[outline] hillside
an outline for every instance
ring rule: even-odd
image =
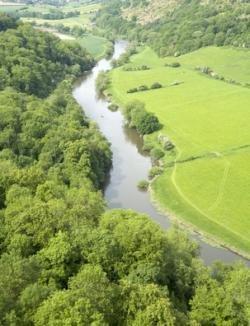
[[[141,0],[131,0],[126,2],[122,7],[122,17],[127,20],[136,19],[138,24],[145,25],[153,22],[158,20],[166,15],[171,13],[178,8],[185,4],[186,0],[151,0],[147,1]],[[207,6],[211,5],[217,10],[221,10],[219,9],[225,10],[225,5],[229,8],[239,8],[243,3],[248,1],[235,0],[237,1],[231,0],[200,0],[200,6]]]
[[[202,0],[198,1],[194,0],[180,0],[170,1],[152,0],[148,2],[142,1],[131,1],[109,0],[100,12],[96,20],[98,26],[106,30],[106,35],[115,37],[119,34],[129,39],[148,44],[161,56],[172,55],[178,55],[192,51],[208,45],[224,46],[227,45],[246,48],[250,47],[249,33],[250,29],[249,21],[250,9],[249,1],[245,0],[241,1]]]

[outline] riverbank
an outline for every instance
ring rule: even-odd
[[[98,98],[95,86],[96,79],[100,71],[111,69],[111,60],[103,59],[97,63],[91,74],[86,76],[77,83],[73,93],[76,100],[84,109],[85,114],[92,120],[96,122],[101,131],[111,144],[111,148],[113,155],[113,164],[105,190],[104,194],[109,208],[114,208],[131,209],[148,215],[158,224],[164,229],[168,229],[171,225],[171,221],[164,215],[159,213],[151,202],[151,200],[149,192],[142,192],[138,190],[137,185],[139,181],[147,178],[151,166],[151,160],[147,154],[143,151],[143,139],[138,135],[134,129],[128,129],[124,123],[124,118],[120,110],[112,113],[108,108],[110,104],[105,98]],[[195,235],[191,236],[200,244],[201,257],[208,265],[216,260],[220,260],[229,263],[240,259],[240,257],[228,250],[212,246],[201,240]],[[116,42],[114,54],[113,58],[117,59],[125,50],[126,46],[126,42]]]
[[[250,247],[249,226],[249,192],[246,187],[250,183],[247,165],[249,154],[249,148],[241,145],[248,142],[249,134],[246,121],[248,120],[246,105],[249,101],[249,89],[236,85],[232,85],[204,76],[193,69],[189,64],[190,60],[202,60],[205,56],[203,48],[201,57],[198,51],[188,58],[184,56],[178,58],[181,67],[175,68],[165,66],[173,59],[169,58],[162,59],[157,57],[149,48],[135,55],[127,65],[113,70],[110,75],[112,82],[108,92],[112,94],[114,102],[123,106],[130,100],[137,99],[145,103],[147,110],[155,113],[163,124],[163,128],[160,133],[168,136],[176,147],[176,154],[171,158],[167,152],[163,161],[165,167],[164,172],[153,184],[154,199],[163,210],[169,212],[207,237],[249,258]],[[157,81],[163,85],[161,89],[128,94],[127,90],[143,85],[149,86]],[[231,60],[227,60],[227,76],[234,77],[235,72],[241,79],[245,78],[243,66],[241,74],[235,69],[230,71]],[[218,57],[215,67],[218,72],[226,50],[214,49]],[[229,57],[246,56],[246,51],[227,49]],[[231,131],[237,129],[240,124],[242,132],[235,138]],[[153,145],[158,143],[157,134],[148,138]],[[134,68],[146,64],[150,69],[143,71],[139,71]],[[178,81],[175,86],[170,86],[174,81]],[[179,163],[176,163],[177,151]],[[226,69],[224,65],[223,70],[226,75]]]

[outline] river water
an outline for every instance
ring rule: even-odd
[[[113,165],[105,191],[105,198],[110,208],[120,208],[133,209],[139,212],[146,213],[165,230],[171,225],[171,221],[167,216],[160,214],[150,201],[150,196],[148,192],[142,192],[137,189],[137,182],[143,179],[147,179],[148,172],[151,167],[151,160],[142,152],[142,140],[138,135],[135,130],[127,128],[124,124],[124,119],[120,111],[112,112],[107,108],[109,104],[106,99],[98,97],[95,87],[95,81],[97,76],[100,71],[111,69],[111,60],[101,59],[90,73],[80,80],[79,80],[74,89],[73,94],[75,98],[89,118],[97,123],[101,131],[110,142],[113,155]],[[205,263],[209,264],[215,260],[221,260],[227,263],[242,259],[241,257],[227,249],[215,247],[202,241],[195,233],[190,236],[199,242],[201,250],[201,256]],[[117,59],[125,50],[127,46],[127,42],[123,41],[116,41],[114,49],[113,59]],[[245,260],[248,265],[249,261]]]

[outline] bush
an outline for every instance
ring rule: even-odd
[[[133,110],[145,110],[145,104],[138,100],[135,100],[128,102],[126,106],[125,105],[124,113],[125,117],[128,121],[129,123],[131,120],[131,114]]]
[[[107,72],[101,71],[98,76],[96,80],[96,88],[99,94],[103,94],[104,91],[109,87],[110,81],[109,77]]]
[[[111,103],[108,107],[109,110],[113,112],[117,111],[119,107],[117,104],[115,104]]]
[[[151,179],[155,177],[156,176],[160,175],[162,172],[163,171],[162,168],[159,167],[159,166],[155,166],[151,168],[149,172],[149,178]]]
[[[174,68],[180,67],[182,65],[178,62],[173,62],[173,64],[172,62],[170,66]]]
[[[153,132],[159,130],[160,126],[159,120],[158,119],[154,114],[145,112],[143,116],[141,118],[139,122],[136,127],[139,133],[143,135],[152,133]]]
[[[150,155],[154,160],[158,160],[160,159],[164,156],[164,152],[158,148],[154,148],[150,151]]]
[[[144,85],[142,85],[138,87],[138,91],[147,91],[149,89],[148,86]]]
[[[137,185],[138,189],[145,191],[147,190],[149,186],[149,182],[146,180],[142,180],[140,181],[139,181]]]
[[[181,66],[182,65],[178,62],[174,62],[169,64],[167,63],[164,65],[168,67],[177,68]]]
[[[153,146],[153,144],[152,144],[148,142],[149,143],[144,143],[143,147],[143,151],[148,152],[150,152],[152,150]]]
[[[142,66],[137,69],[140,70],[151,70],[149,69],[151,68],[146,65],[142,65]]]
[[[128,90],[127,93],[133,93],[138,92],[138,89],[136,88],[132,88]]]
[[[138,133],[142,135],[149,134],[159,129],[160,128],[160,124],[158,119],[154,114],[146,112],[144,103],[136,100],[128,103],[125,108],[124,113],[126,119],[129,123],[129,126],[137,129]]]
[[[151,85],[151,89],[157,89],[162,88],[162,85],[160,83],[156,82]]]

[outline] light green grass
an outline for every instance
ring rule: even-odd
[[[10,13],[11,14],[16,12],[22,8],[26,7],[27,6],[15,5],[0,5],[0,12]]]
[[[78,10],[81,14],[79,16],[62,19],[56,20],[50,20],[35,18],[22,18],[23,21],[28,22],[34,22],[38,25],[43,25],[46,23],[52,26],[60,24],[70,27],[76,26],[80,26],[91,30],[91,19],[95,13],[100,7],[100,4],[96,3],[90,4],[86,4],[68,3],[70,4],[63,6],[65,7],[60,7],[60,10],[65,12]],[[46,13],[51,9],[56,8],[48,5],[43,5],[37,4],[39,5],[32,5],[28,6],[28,11],[36,11]]]
[[[249,59],[250,54],[248,49],[243,49],[216,47],[206,47],[194,52],[184,55],[180,58],[176,58],[172,61],[178,61],[187,68],[193,68],[196,66],[208,66],[220,75],[228,79],[233,79],[240,82],[250,82],[250,78]]]
[[[104,38],[90,34],[88,35],[84,36],[86,37],[78,38],[77,40],[81,45],[82,46],[87,49],[88,52],[96,59],[98,59],[104,56],[108,45],[108,41]]]
[[[165,173],[157,179],[152,186],[154,198],[166,209],[182,219],[231,247],[250,255],[250,147],[240,148],[246,145],[250,145],[250,90],[244,87],[233,85],[210,78],[194,70],[197,65],[210,66],[218,73],[240,81],[248,82],[250,66],[250,52],[237,50],[228,48],[224,49],[212,47],[200,50],[192,53],[178,58],[169,58],[159,59],[151,49],[147,48],[133,57],[129,66],[148,65],[152,69],[145,71],[137,71],[127,72],[119,68],[112,71],[112,85],[110,90],[115,100],[122,105],[133,99],[144,101],[147,110],[156,113],[164,127],[160,132],[169,136],[176,145],[177,161],[197,156],[201,158],[184,163],[177,163],[174,168],[166,168]],[[144,84],[149,86],[155,82],[159,82],[163,85],[163,89],[131,94],[127,94],[128,89]],[[178,60],[181,64],[180,68],[165,67],[164,63]],[[174,81],[180,81],[180,85],[170,86]],[[166,156],[165,163],[171,160]]]

